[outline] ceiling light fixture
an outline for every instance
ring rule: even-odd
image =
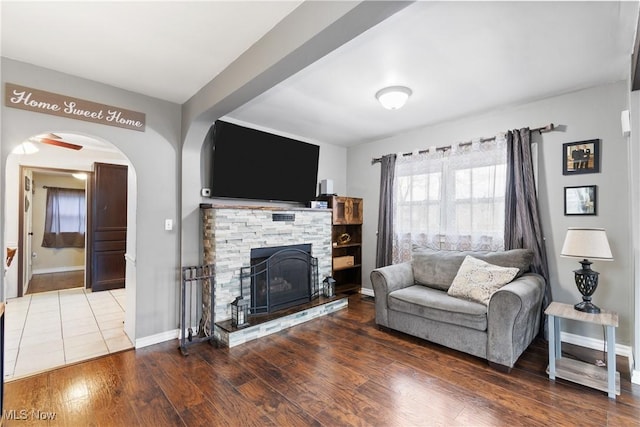
[[[408,87],[402,86],[391,86],[382,89],[377,92],[375,96],[384,108],[391,110],[395,110],[400,108],[404,106],[412,92]]]
[[[26,155],[33,154],[39,151],[38,147],[33,143],[29,141],[25,141],[14,148],[12,151],[13,154]]]

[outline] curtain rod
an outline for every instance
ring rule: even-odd
[[[555,130],[556,126],[552,123],[538,128],[531,129],[531,133],[537,131],[541,133],[549,132]],[[451,149],[451,144],[447,146],[436,147],[436,151],[446,151]],[[481,143],[495,140],[496,138],[494,135],[493,137],[481,138],[479,140]],[[461,146],[466,146],[471,145],[474,141],[463,142],[457,145]],[[381,162],[382,158],[372,158],[372,164],[379,163]],[[414,154],[412,151],[407,153],[402,153],[402,156],[409,156]],[[424,154],[429,150],[419,150],[417,154]]]

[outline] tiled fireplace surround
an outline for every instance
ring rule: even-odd
[[[250,253],[252,248],[272,247],[299,244],[312,244],[312,256],[318,259],[319,282],[331,274],[331,211],[324,209],[289,209],[266,207],[238,207],[201,205],[201,214],[203,225],[203,253],[204,263],[213,264],[215,277],[215,322],[218,324],[231,318],[230,303],[240,294],[240,269],[250,265]],[[298,312],[275,320],[231,332],[216,325],[215,334],[222,342],[230,347],[264,336],[342,308],[347,307],[347,299],[343,298]]]

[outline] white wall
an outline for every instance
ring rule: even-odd
[[[595,262],[593,268],[600,273],[600,284],[593,298],[594,303],[602,308],[618,312],[620,325],[617,331],[617,343],[630,345],[633,322],[633,275],[629,228],[630,216],[627,140],[621,135],[620,116],[622,110],[628,109],[628,89],[625,81],[593,88],[424,128],[405,134],[349,148],[347,167],[347,195],[363,197],[365,203],[363,233],[363,287],[371,288],[369,275],[375,264],[376,234],[378,215],[380,164],[371,164],[372,158],[391,153],[412,151],[434,145],[445,145],[474,138],[491,136],[508,130],[527,126],[536,127],[552,123],[562,126],[563,130],[535,136],[535,140],[541,141],[539,152],[539,196],[542,224],[545,235],[553,299],[565,303],[576,303],[582,299],[575,284],[573,270],[580,267],[576,260],[560,258],[559,254],[567,228],[571,226],[604,227],[607,231],[615,262]],[[562,176],[562,143],[601,138],[601,173],[570,176]],[[582,217],[564,216],[563,186],[598,185],[598,215]],[[568,324],[563,330],[574,334],[603,339],[602,328],[579,324]]]
[[[632,375],[632,379],[636,384],[640,384],[640,91],[630,92],[630,102],[631,133],[628,138],[630,163],[631,167],[629,180],[631,184],[630,200],[632,204],[631,209],[631,223],[630,230],[632,238],[632,243],[630,251],[633,255],[633,261],[634,279],[633,281],[634,293],[632,300],[634,307],[634,331],[632,337],[633,350],[635,365]]]
[[[134,339],[177,330],[178,324],[180,262],[180,241],[177,227],[172,231],[164,231],[164,219],[179,220],[178,174],[181,109],[179,105],[8,59],[2,58],[2,83],[8,82],[146,113],[146,131],[140,132],[15,109],[2,106],[2,124],[0,144],[0,165],[4,168],[9,154],[14,147],[31,136],[50,131],[78,133],[111,143],[128,158],[137,175],[132,185],[137,185],[136,200],[132,203],[135,222],[127,231],[135,236],[136,245],[127,247],[128,254],[127,289],[134,287],[135,294],[127,298],[128,302],[135,305],[135,330],[127,331]],[[0,226],[0,248],[5,246],[5,204],[14,203],[13,198],[5,197],[5,185],[0,187],[0,210],[3,222]],[[135,275],[130,278],[131,268],[135,268]]]

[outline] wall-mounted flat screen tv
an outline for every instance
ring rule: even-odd
[[[296,202],[305,203],[316,198],[319,146],[223,121],[216,120],[212,134],[213,156],[212,166],[211,197]]]

